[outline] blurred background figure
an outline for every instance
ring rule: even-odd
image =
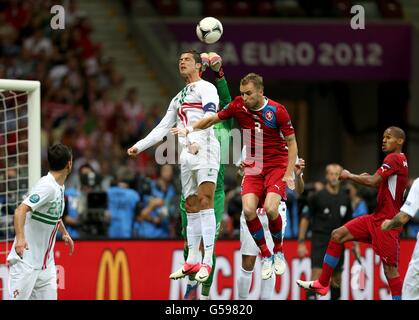
[[[67,226],[67,230],[73,239],[102,237],[106,235],[107,219],[104,210],[96,212],[97,207],[101,208],[106,206],[107,200],[104,193],[100,187],[100,177],[88,163],[84,163],[78,169],[76,185],[65,190],[65,199],[66,203],[64,211],[63,220]],[[93,200],[99,197],[105,200],[104,204],[98,203]]]
[[[351,183],[353,182],[347,182],[347,187],[351,203],[352,209],[352,218],[358,217],[369,213],[368,208],[366,201],[362,199],[361,192],[361,187],[357,184]]]
[[[134,219],[140,210],[141,206],[140,196],[137,191],[136,191],[130,187],[134,180],[135,174],[131,168],[123,166],[118,169],[117,176],[117,185],[111,187],[107,190],[108,202],[108,208],[110,216],[110,223],[108,231],[108,238],[131,238],[132,234]]]
[[[173,167],[170,165],[164,165],[160,167],[160,172],[159,177],[151,182],[150,187],[150,195],[144,196],[144,206],[137,218],[134,224],[134,237],[141,238],[173,238],[176,236],[174,216],[177,203],[174,202],[177,192],[173,184]]]

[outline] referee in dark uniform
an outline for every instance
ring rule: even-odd
[[[325,174],[326,182],[325,188],[312,195],[308,200],[308,205],[303,210],[300,223],[298,242],[298,254],[300,258],[306,256],[308,252],[305,244],[306,234],[310,223],[312,232],[311,241],[311,263],[312,273],[311,280],[315,280],[319,278],[322,270],[323,259],[325,255],[331,232],[348,221],[352,215],[352,211],[350,199],[346,191],[341,188],[339,177],[342,167],[337,164],[330,164],[326,166]],[[341,257],[333,275],[331,285],[331,300],[338,300],[340,296],[341,275],[344,261],[343,252]],[[307,299],[315,299],[315,294],[307,293]]]

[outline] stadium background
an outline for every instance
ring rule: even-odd
[[[22,1],[2,0],[0,4],[0,78],[39,80],[42,86],[42,174],[46,173],[46,150],[48,145],[60,141],[72,146],[75,158],[75,168],[66,188],[79,187],[78,169],[87,162],[96,173],[89,191],[105,192],[113,184],[118,170],[126,166],[137,176],[131,186],[141,194],[143,208],[150,203],[150,185],[159,175],[152,148],[134,160],[126,158],[126,149],[152,129],[163,115],[170,99],[184,85],[177,74],[176,61],[180,49],[188,48],[219,52],[224,58],[226,74],[233,97],[237,95],[239,78],[252,70],[264,75],[266,96],[281,102],[288,108],[297,132],[300,154],[308,162],[306,171],[307,193],[313,190],[316,182],[323,179],[325,164],[336,161],[353,172],[373,172],[384,158],[380,148],[382,131],[391,124],[405,128],[408,137],[405,151],[409,159],[410,178],[418,176],[419,110],[419,62],[419,3],[414,0],[380,0],[358,1],[351,0],[201,1],[194,0],[126,1],[96,0],[80,1]],[[65,275],[59,297],[65,299],[88,298],[176,299],[183,286],[166,281],[154,291],[146,281],[139,270],[147,264],[142,258],[152,254],[164,257],[162,274],[168,274],[173,263],[181,264],[177,252],[182,246],[179,237],[178,209],[179,183],[178,173],[175,167],[174,176],[170,180],[177,193],[159,210],[154,210],[164,231],[157,236],[164,241],[148,240],[156,235],[134,233],[125,241],[112,240],[105,234],[91,234],[87,231],[76,244],[76,254],[70,258],[66,257],[66,250],[58,242],[56,260]],[[235,256],[239,247],[237,239],[237,189],[234,166],[226,167],[226,212],[223,221],[223,240],[216,247],[225,259],[225,269],[220,269],[212,296],[225,299],[234,298],[234,270],[239,266]],[[300,293],[295,284],[294,264],[307,263],[293,258],[296,254],[295,238],[298,230],[298,217],[307,194],[298,199],[289,193],[289,220],[285,245],[291,266],[289,274],[291,280],[288,294],[283,293],[282,298],[299,299]],[[206,47],[195,38],[195,25],[203,16],[215,16],[223,22],[224,32],[221,42]],[[372,293],[354,296],[361,299],[389,298],[379,288],[386,288],[378,269],[369,279],[374,281]],[[352,30],[350,8],[357,3],[365,8],[366,30]],[[55,4],[63,4],[66,13],[64,30],[52,30],[50,8]],[[413,248],[413,240],[403,240],[401,253],[403,274]],[[86,271],[86,292],[79,292],[73,279],[82,269]],[[418,229],[418,222],[413,221],[403,234],[405,238],[413,237]],[[374,194],[367,190],[361,191],[370,208],[374,207]],[[367,265],[371,270],[379,268],[374,259],[366,260],[371,251],[363,247]],[[0,285],[4,290],[7,268],[0,265]],[[9,169],[0,179],[2,183],[9,183],[15,173]],[[124,296],[123,277],[128,277],[131,293]],[[2,205],[1,216],[14,211]],[[356,270],[356,263],[351,260],[351,270]],[[232,288],[230,294],[222,288]],[[123,271],[128,268],[128,276]]]

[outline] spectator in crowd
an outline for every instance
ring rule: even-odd
[[[138,216],[134,226],[134,236],[141,238],[167,238],[175,236],[175,231],[173,227],[174,223],[171,224],[171,217],[173,217],[176,209],[176,205],[173,200],[176,195],[176,191],[172,181],[173,177],[173,166],[166,164],[161,167],[159,177],[151,182],[150,189],[150,196],[145,196],[144,203],[144,207]]]
[[[348,182],[347,187],[349,195],[351,201],[352,211],[352,218],[358,217],[363,215],[368,214],[368,207],[366,203],[362,198],[360,194],[360,186],[351,182]]]
[[[96,190],[97,188],[98,177],[94,169],[87,163],[84,163],[78,170],[77,181],[75,186],[70,187],[65,189],[65,200],[66,202],[63,220],[72,239],[79,239],[83,234],[90,233],[86,226],[82,227],[81,224],[87,220],[87,213],[88,209],[87,204],[87,197],[88,193]]]
[[[109,188],[107,191],[108,199],[108,205],[110,216],[110,223],[108,231],[108,238],[131,238],[132,234],[134,219],[141,207],[140,197],[137,191],[130,188],[130,184],[134,181],[135,174],[128,166],[123,166],[118,169],[117,176],[117,185]]]

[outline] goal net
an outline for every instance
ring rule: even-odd
[[[19,205],[24,196],[39,178],[41,173],[40,108],[40,83],[36,81],[14,80],[0,80],[0,300],[7,298],[8,268],[6,264],[6,259],[12,244],[14,237],[13,217],[15,208]]]

